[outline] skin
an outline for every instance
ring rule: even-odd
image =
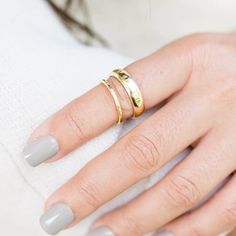
[[[150,175],[160,168],[178,153],[193,143],[194,149],[184,161],[176,167],[160,182],[125,205],[105,215],[95,223],[93,227],[108,226],[118,236],[137,236],[160,229],[169,231],[178,236],[199,235],[213,236],[233,228],[236,224],[236,193],[235,189],[236,179],[234,173],[236,166],[236,51],[236,34],[196,34],[188,36],[170,44],[151,55],[124,68],[132,75],[142,92],[146,110],[166,100],[164,106],[112,146],[86,165],[80,172],[59,189],[47,200],[46,209],[55,203],[63,201],[71,207],[76,216],[74,224],[76,224],[103,204],[138,181]],[[53,135],[59,141],[60,151],[49,161],[56,161],[115,124],[117,119],[116,109],[110,94],[104,85],[100,84],[56,113],[35,130],[30,140],[43,135]],[[122,105],[126,120],[132,115],[132,108],[124,89],[114,79],[110,78]],[[186,213],[229,175],[229,180],[209,201],[199,208]]]

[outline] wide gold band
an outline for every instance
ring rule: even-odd
[[[144,111],[145,110],[143,98],[141,93],[136,83],[132,78],[125,70],[121,69],[116,69],[111,73],[111,77],[112,76],[118,80],[124,88],[131,102],[133,109],[133,117],[137,117],[141,115]]]
[[[123,114],[121,106],[118,98],[114,90],[110,84],[108,80],[103,79],[102,82],[108,89],[112,96],[114,100],[114,104],[115,103],[118,115],[117,124],[120,124],[123,120]]]

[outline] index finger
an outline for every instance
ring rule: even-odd
[[[54,161],[64,156],[84,143],[100,134],[116,123],[117,119],[117,109],[110,92],[102,83],[95,87],[80,97],[70,103],[49,118],[35,130],[29,140],[29,144],[24,149],[23,154],[28,163],[34,167],[47,160]],[[144,100],[144,104],[147,109],[152,107],[167,98],[182,87],[189,76],[191,68],[187,51],[183,45],[177,42],[166,47],[149,56],[134,63],[125,68],[131,75],[134,80],[137,84],[142,94]],[[122,85],[114,78],[110,76],[109,81],[114,90],[121,105],[124,119],[129,119],[132,115],[132,107],[129,99]]]

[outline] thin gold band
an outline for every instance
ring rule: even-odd
[[[131,102],[133,109],[133,117],[137,117],[141,115],[144,111],[145,110],[143,98],[138,86],[134,80],[132,78],[125,70],[121,69],[116,69],[111,73],[111,77],[112,76],[118,80],[124,88]]]
[[[108,89],[112,96],[114,100],[114,104],[115,103],[118,115],[117,124],[120,124],[123,120],[123,114],[121,106],[118,98],[114,90],[110,84],[108,80],[103,79],[102,82]]]

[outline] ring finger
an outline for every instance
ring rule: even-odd
[[[53,161],[63,157],[70,152],[81,145],[104,131],[113,125],[117,120],[117,110],[111,95],[104,85],[100,84],[80,97],[74,100],[52,116],[34,131],[29,141],[30,143],[24,150],[24,156],[30,165],[36,166],[49,159]],[[188,50],[182,50],[178,43],[174,43],[145,58],[130,65],[126,68],[136,81],[140,89],[144,99],[144,104],[147,109],[156,105],[178,90],[182,88],[190,73],[191,67]],[[132,110],[127,96],[122,86],[114,78],[110,78],[110,82],[114,88],[120,101],[123,111],[124,119],[128,119],[132,114]]]

